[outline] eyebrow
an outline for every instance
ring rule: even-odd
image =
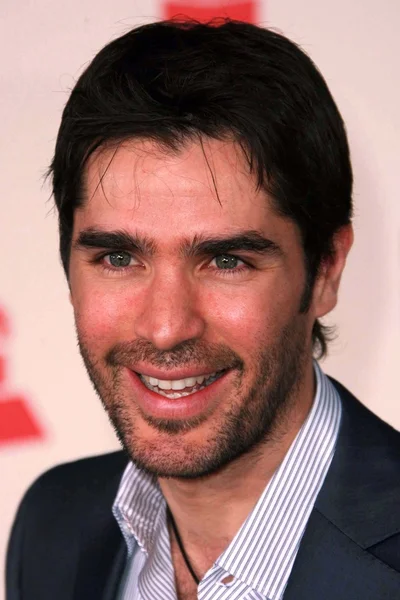
[[[283,253],[279,245],[266,237],[256,230],[246,230],[231,236],[205,237],[196,235],[192,241],[185,241],[181,246],[181,251],[184,256],[207,255],[214,255],[226,254],[236,251],[246,251],[264,255],[268,254],[273,255],[282,255]]]
[[[256,230],[245,230],[232,235],[209,236],[195,235],[193,239],[186,239],[181,243],[179,248],[181,255],[185,257],[206,256],[213,256],[240,251],[245,251],[265,255],[282,255],[283,251],[278,244],[267,238]],[[133,235],[123,230],[107,231],[91,228],[81,231],[74,244],[74,248],[103,249],[114,251],[123,250],[144,256],[153,256],[157,250],[156,242],[148,237],[137,234]]]
[[[81,231],[73,246],[78,249],[82,248],[105,249],[113,251],[123,250],[138,254],[151,256],[155,253],[156,247],[154,241],[146,237],[137,234],[133,236],[127,232],[122,230],[112,231],[105,231],[93,228]]]

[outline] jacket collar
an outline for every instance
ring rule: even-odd
[[[124,470],[129,460],[124,452],[117,452],[108,459],[108,464],[97,481],[90,482],[90,492],[85,499],[85,504],[90,507],[90,512],[87,512],[80,532],[79,553],[75,581],[73,600],[114,600],[117,596],[117,592],[122,576],[126,561],[126,545],[118,525],[112,513],[112,505]]]
[[[333,381],[341,396],[343,407],[342,420],[335,455],[316,503],[316,508],[346,535],[361,547],[365,549],[400,531],[400,517],[398,506],[400,495],[400,434],[375,416],[358,401],[338,382]]]
[[[307,525],[284,597],[285,600],[319,599],[330,600],[353,600],[360,597],[364,600],[391,599],[397,597],[400,586],[400,574],[373,556],[367,549],[400,531],[400,518],[398,508],[400,493],[399,434],[389,426],[375,417],[342,386],[334,381],[343,401],[342,420],[335,455]]]
[[[367,600],[392,600],[398,597],[400,586],[400,574],[383,563],[348,537],[330,521],[315,508],[309,520],[284,596],[284,600],[354,600],[358,599]]]

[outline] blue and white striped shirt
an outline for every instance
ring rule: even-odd
[[[316,394],[312,408],[281,464],[267,485],[257,503],[232,541],[205,575],[198,586],[198,600],[281,600],[310,514],[333,457],[341,418],[341,402],[338,392],[315,362]],[[177,600],[169,537],[166,519],[166,503],[155,479],[139,470],[131,462],[124,472],[114,504],[113,511],[126,541],[128,549],[128,561],[119,594],[119,600]],[[230,574],[234,580],[226,584],[222,582]]]

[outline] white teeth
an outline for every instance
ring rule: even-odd
[[[159,388],[154,388],[150,387],[151,390],[169,399],[176,399],[191,395],[196,391],[196,392],[201,390],[205,388],[207,386],[201,386],[189,392],[182,392],[168,393],[163,390]]]
[[[172,389],[175,390],[181,390],[187,387],[186,382],[186,380],[173,380],[172,383]]]
[[[148,388],[162,395],[171,399],[174,399],[189,395],[202,389],[216,380],[222,372],[207,375],[203,375],[176,380],[160,380],[156,378],[145,375],[141,375],[142,380]],[[180,390],[184,390],[186,388],[193,388],[189,391],[179,393]],[[174,390],[176,393],[165,393],[170,390]],[[205,381],[205,385],[201,385],[204,383]]]
[[[156,385],[161,389],[166,390],[170,390],[172,387],[172,381],[170,380],[158,380],[158,382]]]

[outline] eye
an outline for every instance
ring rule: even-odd
[[[132,256],[128,252],[122,251],[114,252],[105,255],[104,258],[105,262],[111,266],[115,268],[121,268],[125,267],[130,266],[132,260]]]
[[[228,255],[220,255],[214,258],[210,263],[213,264],[219,269],[226,270],[231,270],[243,265],[243,261],[236,257],[232,255],[226,254]]]

